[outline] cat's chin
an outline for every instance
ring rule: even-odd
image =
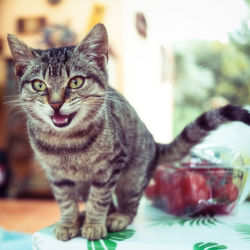
[[[68,126],[69,126],[77,112],[73,112],[75,113],[72,113],[68,115],[63,115],[59,113],[55,113],[54,115],[50,117],[55,127],[60,128],[64,128]]]

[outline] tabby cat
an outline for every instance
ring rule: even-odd
[[[27,125],[30,142],[36,156],[46,174],[61,212],[61,220],[55,227],[54,232],[56,237],[61,240],[68,240],[80,234],[90,240],[95,240],[106,237],[108,231],[114,232],[125,229],[133,220],[136,214],[139,202],[153,172],[158,164],[177,161],[183,158],[193,146],[200,142],[210,131],[216,129],[219,125],[228,121],[242,121],[250,126],[250,116],[248,112],[240,107],[229,105],[203,114],[194,122],[186,127],[176,139],[171,144],[160,144],[155,142],[151,134],[130,105],[122,95],[108,85],[108,78],[106,66],[108,59],[108,37],[104,24],[97,24],[77,46],[38,50],[29,47],[13,35],[8,35],[8,41],[15,65],[15,73],[18,80],[19,102],[27,116]],[[78,207],[79,199],[86,200],[86,206],[85,215],[82,222]]]

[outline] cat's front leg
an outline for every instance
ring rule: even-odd
[[[108,210],[111,202],[114,190],[120,171],[119,167],[118,169],[114,169],[107,180],[97,180],[99,181],[94,180],[92,183],[88,199],[86,206],[86,215],[84,223],[81,232],[82,236],[90,240],[97,240],[101,238],[105,238],[107,235],[106,219]]]
[[[61,220],[56,224],[54,229],[54,233],[57,239],[65,241],[75,237],[79,235],[82,222],[79,215],[77,200],[75,186],[77,185],[73,181],[66,179],[62,179],[55,181],[56,180],[51,181],[51,186],[56,200],[59,206],[61,215]]]
[[[105,188],[106,182],[102,187],[98,185],[98,187],[96,184],[92,184],[86,206],[86,210],[85,219],[81,232],[82,236],[90,240],[97,240],[101,238],[105,238],[107,235],[106,221],[106,217],[110,202],[111,202],[112,194],[112,190],[108,190]]]

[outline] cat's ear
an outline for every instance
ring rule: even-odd
[[[27,46],[24,42],[18,39],[15,35],[9,34],[8,34],[7,38],[9,46],[15,65],[15,72],[17,76],[21,76],[24,72],[27,66],[30,62],[31,60],[35,58],[35,51],[31,48]]]
[[[76,52],[85,54],[86,56],[94,59],[97,60],[98,64],[106,64],[108,60],[108,36],[107,31],[104,25],[100,23],[97,23],[91,30],[87,35],[84,40],[83,40],[76,46],[75,50]]]

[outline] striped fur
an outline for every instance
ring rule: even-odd
[[[210,131],[215,130],[218,126],[227,122],[233,121],[237,121],[245,123],[246,125],[250,125],[250,116],[248,111],[243,109],[243,108],[231,105],[228,105],[223,107],[207,112],[203,114],[199,117],[192,123],[185,127],[178,137],[171,143],[167,145],[161,144],[157,144],[158,150],[159,152],[158,163],[162,163],[173,162],[180,160],[189,153],[190,149],[195,145],[201,142],[204,137],[207,136]]]
[[[105,237],[108,231],[119,231],[124,229],[133,219],[136,214],[140,199],[157,164],[176,161],[182,158],[212,130],[216,129],[220,124],[230,121],[240,121],[250,125],[250,117],[247,111],[239,107],[229,105],[203,114],[194,122],[186,127],[180,135],[170,144],[159,144],[155,142],[152,136],[125,98],[109,86],[106,68],[108,45],[108,39],[105,27],[99,24],[94,27],[83,41],[77,47],[57,48],[46,50],[36,50],[29,47],[12,35],[8,36],[9,45],[14,59],[16,75],[19,81],[19,102],[26,114],[30,143],[50,182],[55,198],[59,205],[61,212],[61,220],[55,228],[55,234],[58,239],[67,240],[79,234],[89,239],[95,240]],[[87,200],[84,222],[82,226],[77,204],[78,200]],[[75,76],[83,78],[85,83],[76,89],[69,88],[70,83]],[[47,86],[44,91],[37,91],[31,86],[35,79],[41,81]],[[117,202],[111,200],[115,193]]]

